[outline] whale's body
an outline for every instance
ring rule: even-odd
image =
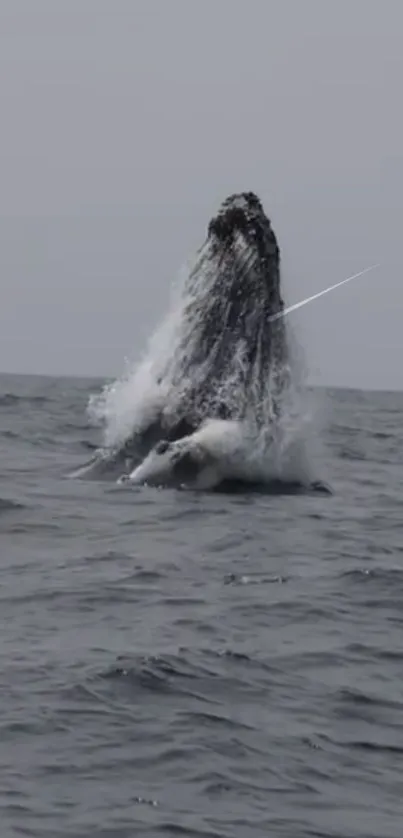
[[[283,399],[290,382],[289,349],[285,321],[280,315],[284,308],[280,277],[280,251],[274,231],[259,199],[252,191],[229,196],[209,223],[206,238],[181,289],[175,328],[169,346],[152,371],[153,398],[151,407],[137,413],[133,429],[117,444],[100,449],[92,461],[78,473],[82,476],[117,478],[124,474],[134,483],[146,482],[214,487],[234,471],[221,452],[193,437],[208,422],[215,420],[246,427],[255,438],[269,433],[281,416]]]

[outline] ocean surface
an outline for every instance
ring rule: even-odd
[[[129,489],[106,483],[71,480],[68,475],[88,458],[100,440],[86,413],[89,394],[101,389],[98,381],[2,376],[0,382],[0,835],[33,838],[114,838],[187,836],[197,838],[401,838],[403,832],[403,394],[342,391],[320,392],[322,464],[334,496],[219,495],[143,488]]]

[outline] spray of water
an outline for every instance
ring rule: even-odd
[[[130,438],[162,413],[173,423],[191,409],[196,410],[199,429],[194,435],[194,444],[203,447],[220,465],[221,475],[252,481],[274,479],[308,482],[315,478],[314,467],[315,426],[313,422],[312,406],[305,387],[306,372],[302,350],[288,321],[286,333],[284,316],[365,272],[361,272],[296,304],[273,312],[272,303],[265,296],[267,285],[262,279],[262,265],[256,250],[247,245],[242,235],[237,235],[232,245],[231,260],[226,259],[225,250],[215,251],[208,240],[191,264],[186,266],[173,288],[168,312],[152,336],[146,351],[138,364],[128,367],[122,378],[91,398],[89,408],[91,419],[104,427],[104,445],[110,450],[117,450]],[[232,421],[219,419],[219,404],[227,406]],[[234,304],[234,289],[243,287]]]
[[[231,308],[224,295],[216,293],[217,272],[224,270],[208,250],[199,254],[195,262],[182,273],[181,281],[174,286],[169,311],[152,336],[146,351],[139,363],[127,369],[122,378],[105,388],[101,394],[91,398],[89,408],[91,419],[103,427],[105,446],[110,450],[118,450],[132,435],[151,422],[162,411],[173,423],[195,400],[201,426],[194,440],[221,462],[223,472],[236,477],[254,480],[269,472],[275,476],[289,470],[290,450],[297,437],[300,441],[306,421],[306,405],[302,406],[301,361],[299,350],[288,331],[286,348],[284,325],[281,321],[273,325],[270,346],[265,345],[262,334],[264,325],[261,306],[249,295],[245,295],[242,310],[236,322],[244,325],[241,329],[231,322]],[[258,287],[252,255],[246,252],[239,271]],[[217,406],[221,403],[228,405],[232,422],[217,419]],[[250,357],[249,349],[253,340],[255,348],[254,357]],[[268,364],[267,351],[271,351],[271,360]],[[223,324],[215,328],[215,319]],[[207,341],[206,328],[212,339]]]

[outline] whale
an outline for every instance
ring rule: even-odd
[[[74,476],[98,479],[112,479],[136,485],[176,485],[213,489],[229,480],[247,480],[244,473],[239,476],[221,450],[214,449],[200,437],[200,430],[212,422],[247,428],[252,437],[269,436],[281,417],[283,404],[292,376],[289,340],[283,313],[284,307],[281,284],[281,260],[279,244],[271,222],[258,195],[250,191],[231,194],[225,199],[208,223],[205,236],[183,280],[176,302],[177,314],[170,341],[152,372],[153,399],[145,411],[139,410],[133,428],[118,443],[101,446],[90,461],[76,471]]]

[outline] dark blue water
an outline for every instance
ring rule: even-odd
[[[99,382],[3,377],[0,381],[0,836],[130,838],[134,836],[209,838],[309,838],[402,838],[403,815],[403,395],[338,392],[324,394],[328,420],[324,433],[326,475],[335,496],[223,496],[145,489],[118,489],[112,484],[68,480],[65,475],[88,458],[98,438],[85,413],[89,393],[99,388]]]

